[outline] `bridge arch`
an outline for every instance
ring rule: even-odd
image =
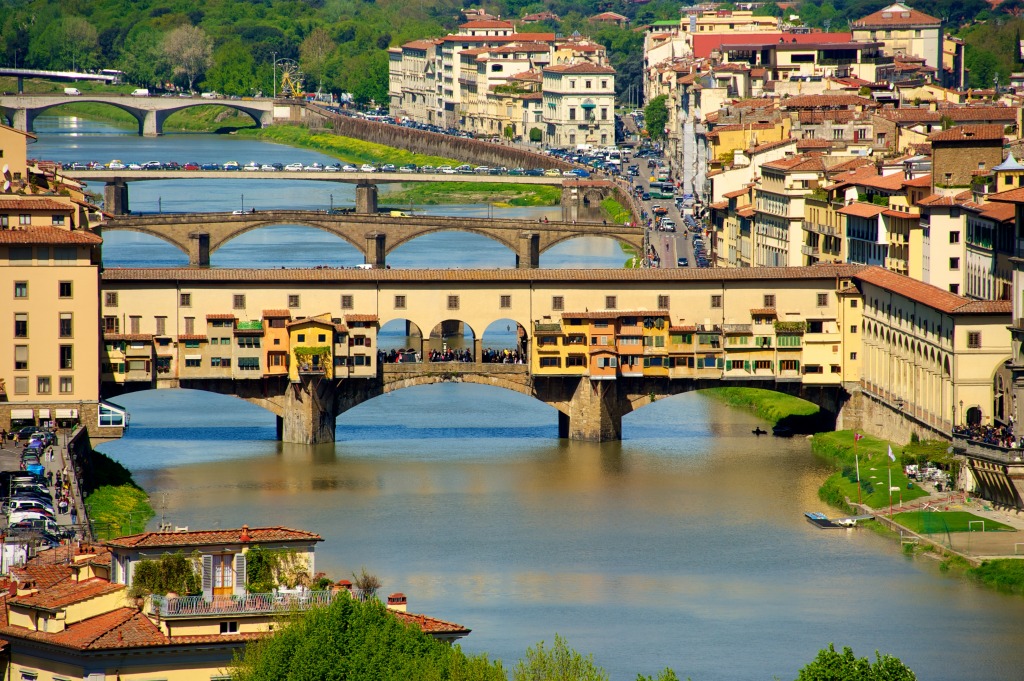
[[[465,373],[456,373],[432,372],[432,373],[401,377],[396,377],[390,380],[385,376],[383,387],[384,394],[411,387],[444,383],[469,383],[495,387],[513,391],[535,399],[536,394],[528,382],[520,382],[511,377],[498,376],[489,374]]]
[[[105,98],[88,97],[90,96],[81,96],[69,97],[65,100],[59,101],[25,110],[26,123],[28,131],[33,131],[33,121],[40,115],[53,108],[87,103],[107,105],[125,112],[135,118],[138,125],[140,134],[142,134],[146,115],[146,111],[132,105]]]
[[[635,240],[622,237],[605,234],[595,233],[572,233],[553,238],[540,248],[540,252],[543,253],[552,249],[552,248],[570,241],[583,238],[611,240],[621,245],[626,245],[641,250],[643,246],[641,234],[636,236]]]
[[[467,225],[453,225],[426,227],[413,233],[401,236],[393,240],[389,239],[386,245],[385,254],[390,255],[394,250],[423,236],[448,232],[459,232],[479,235],[495,241],[509,249],[514,254],[518,253],[517,244],[494,230],[490,230],[484,227],[477,228]]]
[[[124,223],[109,223],[100,227],[100,233],[113,232],[117,231],[126,232],[132,232],[154,237],[174,247],[182,252],[187,256],[189,253],[189,247],[188,243],[183,243],[173,235],[162,232],[156,229],[138,226],[134,226]]]
[[[291,225],[316,229],[330,234],[337,237],[344,242],[352,246],[360,253],[365,255],[365,244],[358,243],[348,234],[330,225],[311,220],[299,220],[284,222],[272,219],[270,220],[241,223],[234,229],[225,233],[218,233],[216,238],[210,238],[210,253],[212,254],[231,241],[249,232],[268,227]]]
[[[232,109],[246,115],[251,118],[256,127],[261,127],[264,123],[264,117],[267,112],[242,105],[244,104],[234,103],[238,100],[229,100],[217,99],[199,103],[191,102],[175,108],[164,109],[160,113],[162,116],[161,124],[165,122],[168,118],[181,111],[191,108],[195,108],[207,106],[212,106]]]

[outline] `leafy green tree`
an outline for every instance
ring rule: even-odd
[[[90,68],[94,65],[96,52],[99,47],[97,30],[89,21],[81,17],[73,16],[62,19],[59,23],[58,34],[61,45],[61,54],[63,62],[74,70]]]
[[[680,681],[675,672],[671,668],[666,668],[655,677],[639,675],[638,674],[637,681]]]
[[[316,80],[318,88],[322,88],[325,72],[325,68],[336,47],[328,32],[322,27],[316,27],[303,41],[299,47],[300,55],[300,63],[304,71],[311,80]]]
[[[543,137],[543,133],[541,129],[536,127],[532,127],[529,132],[529,138],[531,142],[538,143],[542,141]]]
[[[513,670],[512,681],[608,681],[608,676],[606,671],[594,663],[592,655],[584,656],[568,646],[564,638],[556,633],[553,646],[548,650],[542,640],[536,646],[527,649],[524,659],[519,660]]]
[[[765,16],[782,17],[782,10],[774,1],[770,1],[753,11],[753,16]]]
[[[841,654],[835,651],[834,645],[830,643],[827,649],[822,649],[813,661],[800,670],[796,681],[916,681],[916,675],[897,658],[887,655],[880,655],[876,650],[876,660],[873,664],[866,658],[856,658],[851,648],[845,646]]]
[[[202,28],[190,25],[183,25],[171,31],[163,39],[163,51],[166,58],[172,66],[175,75],[183,77],[186,82],[189,91],[193,91],[194,84],[212,66],[212,40]]]
[[[179,550],[175,553],[166,553],[157,560],[141,560],[135,564],[130,595],[137,597],[152,594],[165,595],[171,591],[182,595],[199,593],[201,587],[201,583],[195,567],[196,556],[187,557]]]
[[[257,87],[254,62],[251,53],[240,40],[232,40],[218,48],[213,55],[213,65],[207,73],[205,84],[205,88],[229,95],[253,95]]]
[[[646,128],[652,140],[662,139],[666,137],[665,127],[668,121],[668,113],[666,103],[667,99],[667,95],[659,95],[650,101],[644,110],[644,116]]]
[[[312,609],[296,616],[271,637],[248,645],[244,655],[230,670],[233,681],[299,681],[309,679],[332,679],[338,681],[407,681],[411,679],[427,681],[507,681],[500,662],[488,660],[486,656],[467,656],[459,646],[450,646],[435,639],[414,626],[403,623],[376,600],[362,602],[340,594],[329,606]]]
[[[274,574],[276,563],[274,555],[258,545],[254,545],[246,554],[246,568],[247,590],[252,593],[266,593],[271,591],[277,586]]]

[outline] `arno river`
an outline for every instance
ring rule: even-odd
[[[273,415],[232,398],[185,391],[154,391],[121,397],[133,416],[127,437],[101,448],[131,468],[169,523],[192,528],[282,525],[314,530],[326,539],[317,549],[316,569],[340,579],[365,566],[383,579],[383,594],[402,590],[412,609],[472,627],[463,647],[503,659],[510,668],[528,646],[562,633],[573,647],[593,654],[615,681],[628,681],[668,666],[696,681],[789,678],[830,641],[871,657],[876,649],[899,656],[924,679],[1017,679],[1024,665],[1019,629],[1024,625],[1024,599],[1003,596],[941,574],[933,560],[904,558],[897,545],[866,530],[824,532],[805,522],[803,511],[823,509],[815,493],[829,466],[812,455],[805,440],[754,439],[755,418],[693,394],[658,401],[625,418],[623,442],[599,445],[558,441],[555,410],[521,395],[482,386],[448,384],[407,389],[366,403],[338,418],[338,443],[311,447],[276,443]],[[69,123],[41,117],[33,155],[60,160],[324,160],[313,152],[223,137],[170,135],[154,140],[112,135],[107,126],[84,125],[105,135],[68,136]],[[352,201],[346,185],[292,182],[193,186],[151,182],[130,187],[134,210],[208,210],[231,209],[244,192],[247,206],[327,206],[333,190],[335,205]],[[330,236],[291,226],[251,232],[213,255],[214,266],[356,264],[356,252]],[[511,266],[506,249],[462,234],[418,239],[391,260],[397,266]],[[105,240],[107,264],[184,264],[184,258],[163,244],[119,233]],[[588,240],[542,264],[619,266],[624,258],[615,246]]]

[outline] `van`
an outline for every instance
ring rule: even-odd
[[[390,216],[394,218],[407,217],[411,217],[409,214],[400,210],[390,210]]]
[[[67,87],[63,89],[65,95],[74,96],[78,96],[82,94],[79,89],[72,87]]]
[[[139,88],[132,91],[131,96],[136,97],[146,97],[150,96],[149,90],[146,88]]]
[[[214,91],[209,92],[205,92],[201,93],[200,97],[206,99],[217,99],[221,98],[221,95]]]

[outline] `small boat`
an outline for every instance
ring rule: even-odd
[[[837,521],[830,520],[825,514],[818,512],[805,512],[805,516],[809,522],[821,529],[840,529],[854,526],[855,523],[847,522],[851,519],[840,519]]]
[[[762,429],[758,427],[751,431],[754,435],[758,436],[767,434],[767,431]]]
[[[793,431],[789,426],[775,425],[772,430],[773,435],[777,437],[790,437],[793,435]]]

